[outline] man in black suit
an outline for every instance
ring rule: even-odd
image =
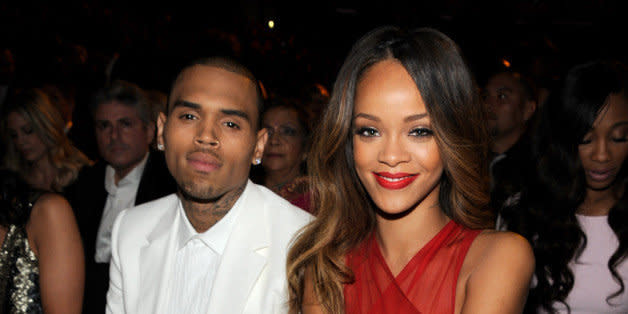
[[[489,166],[491,177],[491,205],[500,215],[504,210],[518,201],[519,195],[525,183],[525,177],[532,162],[530,154],[531,146],[529,130],[535,120],[538,101],[535,83],[522,73],[511,70],[497,72],[490,76],[484,89],[484,99],[489,110],[489,117],[488,126],[492,136],[491,148],[492,156]],[[498,220],[498,227],[502,227]]]
[[[176,183],[168,171],[162,152],[150,149],[155,133],[155,116],[142,89],[135,85],[124,81],[117,81],[97,92],[90,106],[98,148],[101,159],[93,166],[82,170],[69,198],[75,212],[81,233],[85,252],[86,274],[84,305],[83,313],[104,313],[109,279],[109,262],[111,255],[111,231],[113,223],[118,213],[127,208],[160,198],[176,191]]]

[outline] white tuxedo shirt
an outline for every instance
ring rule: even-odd
[[[287,313],[286,255],[293,238],[300,229],[312,219],[311,215],[290,203],[266,188],[249,181],[238,202],[242,202],[242,210],[237,217],[215,275],[213,289],[208,293],[209,303],[208,313]],[[172,270],[177,244],[181,216],[177,212],[179,200],[175,193],[157,200],[124,210],[116,219],[112,233],[112,257],[110,269],[110,284],[107,296],[107,313],[164,313],[167,302],[165,298],[172,280]]]

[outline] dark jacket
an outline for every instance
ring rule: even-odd
[[[82,169],[75,184],[65,193],[74,211],[82,238],[85,255],[85,266],[86,274],[83,313],[105,313],[106,295],[109,282],[109,263],[96,263],[94,259],[96,239],[108,194],[104,186],[106,164],[103,160],[90,167]],[[168,171],[162,152],[154,151],[149,154],[138,188],[135,205],[139,205],[176,192],[176,183]]]

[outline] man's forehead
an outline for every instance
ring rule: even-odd
[[[107,118],[116,117],[116,119],[120,119],[125,117],[130,118],[139,118],[139,113],[137,109],[133,106],[124,104],[116,101],[100,104],[97,108],[95,112],[96,118]]]
[[[204,105],[222,104],[239,105],[246,107],[251,106],[256,107],[257,97],[255,86],[253,82],[246,76],[217,67],[209,66],[196,66],[182,72],[173,87],[168,104],[170,112],[177,102],[186,101]]]

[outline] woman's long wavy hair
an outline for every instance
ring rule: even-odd
[[[6,144],[6,152],[4,158],[4,167],[17,172],[25,178],[29,175],[31,165],[19,153],[7,131],[7,120],[9,113],[14,112],[19,114],[32,125],[33,130],[42,141],[47,148],[47,155],[56,171],[56,175],[52,183],[52,191],[60,192],[77,178],[80,168],[92,163],[79,149],[74,146],[64,132],[65,124],[60,113],[50,102],[47,96],[42,90],[35,88],[20,90],[15,96],[7,101],[7,108],[3,114],[2,127],[3,139]]]
[[[609,95],[621,93],[626,97],[626,68],[619,63],[608,61],[595,61],[576,66],[568,72],[562,90],[553,95],[541,113],[541,120],[533,134],[533,154],[537,162],[528,172],[532,174],[521,195],[519,204],[503,211],[503,217],[508,229],[521,234],[532,243],[536,259],[535,274],[538,282],[529,294],[526,312],[535,312],[540,307],[554,313],[553,302],[564,302],[574,285],[574,275],[569,266],[570,261],[577,259],[587,245],[587,239],[576,217],[576,211],[584,200],[586,193],[586,181],[579,155],[578,147],[600,113],[607,108]],[[624,193],[608,214],[608,223],[619,240],[619,246],[608,261],[608,268],[618,285],[618,290],[607,297],[607,302],[612,305],[612,299],[625,291],[625,284],[615,268],[625,259],[628,252],[628,194]],[[625,160],[618,176],[617,186],[624,186],[628,178]]]
[[[413,79],[424,101],[433,126],[445,169],[441,179],[439,200],[441,209],[457,223],[470,228],[488,228],[493,226],[493,213],[488,209],[489,195],[488,171],[485,166],[488,150],[488,135],[486,125],[486,111],[480,104],[475,83],[457,45],[449,38],[437,30],[427,28],[405,31],[389,25],[370,31],[354,45],[338,74],[330,101],[315,132],[308,167],[312,182],[314,207],[318,212],[317,217],[294,242],[289,252],[287,266],[291,312],[298,312],[303,304],[304,278],[306,271],[313,281],[314,290],[323,309],[330,313],[344,313],[343,284],[353,282],[353,275],[345,264],[345,255],[368,237],[375,228],[376,216],[374,205],[355,172],[351,133],[356,87],[366,69],[381,61],[393,58],[401,63]]]

